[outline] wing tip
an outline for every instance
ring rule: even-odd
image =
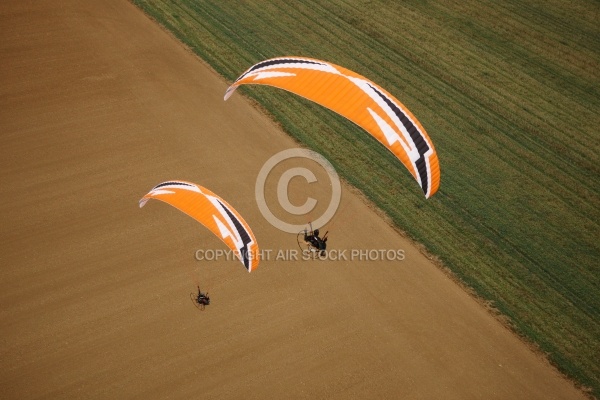
[[[237,87],[236,85],[233,85],[229,86],[225,93],[224,97],[224,101],[227,101],[229,98],[234,92]]]

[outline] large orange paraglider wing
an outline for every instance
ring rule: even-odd
[[[405,166],[419,184],[428,199],[439,189],[440,175],[438,157],[432,142],[422,125],[406,107],[393,96],[375,83],[360,75],[342,67],[323,61],[308,58],[294,57],[283,57],[263,61],[251,67],[236,80],[225,92],[226,101],[239,85],[246,84],[260,84],[274,86],[291,92],[306,98],[330,109],[345,117],[364,129],[390,150]]]
[[[156,186],[139,201],[140,208],[144,206],[149,199],[157,199],[169,204],[183,212],[202,224],[223,241],[238,257],[248,271],[250,272],[257,268],[259,261],[259,250],[256,239],[248,225],[238,212],[224,200],[209,190],[193,183],[182,181],[167,181]]]

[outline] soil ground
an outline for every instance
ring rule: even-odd
[[[261,216],[254,195],[256,175],[273,154],[298,145],[238,93],[227,102],[222,101],[227,83],[134,6],[122,0],[96,2],[7,0],[0,3],[0,215],[0,308],[1,346],[0,397],[5,399],[62,398],[178,398],[253,399],[276,398],[530,399],[581,399],[586,397],[396,231],[345,185],[342,189],[342,204],[329,228],[331,249],[346,250],[349,259],[353,249],[402,249],[404,260],[277,261],[277,250],[297,250],[296,236],[279,231]],[[155,185],[169,179],[189,180],[205,186],[232,203],[252,227],[261,247],[272,252],[251,275],[235,260],[196,261],[195,250],[223,249],[221,242],[189,217],[156,200],[139,210],[137,201]],[[326,203],[325,191],[295,179],[293,201],[302,203],[308,194]],[[194,307],[188,296],[199,285],[210,291],[212,303],[203,313]],[[268,203],[276,198],[271,189]]]

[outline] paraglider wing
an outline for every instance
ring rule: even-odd
[[[209,190],[193,183],[182,181],[167,181],[156,186],[138,202],[141,209],[149,199],[157,199],[169,204],[193,218],[209,229],[212,233],[219,237],[238,257],[248,271],[250,272],[257,268],[259,261],[259,251],[256,239],[248,225],[237,211],[224,200]]]
[[[375,83],[360,75],[342,67],[323,61],[308,58],[294,57],[283,57],[266,60],[256,64],[243,73],[227,90],[224,99],[228,99],[239,85],[246,84],[260,84],[274,86],[291,92],[306,98],[330,109],[350,120],[367,131],[392,152],[406,167],[421,187],[426,197],[430,197],[438,190],[440,179],[439,161],[434,146],[422,125],[406,107],[393,96]]]

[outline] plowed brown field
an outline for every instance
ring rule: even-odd
[[[169,179],[185,179],[206,186],[232,203],[251,225],[263,249],[296,249],[296,236],[280,232],[263,218],[254,199],[254,183],[260,169],[269,156],[297,145],[239,95],[223,103],[227,83],[131,4],[123,0],[89,1],[12,0],[0,2],[0,247],[0,331],[0,399],[64,398],[167,398],[254,399],[277,398],[518,399],[581,399],[585,396],[393,229],[346,186],[329,245],[335,249],[404,249],[403,261],[296,261],[264,260],[256,272],[248,275],[237,261],[196,262],[194,252],[201,248],[222,248],[219,241],[183,214],[155,200],[140,211],[137,202],[153,185]],[[210,289],[213,304],[199,312],[187,297],[197,284]]]

